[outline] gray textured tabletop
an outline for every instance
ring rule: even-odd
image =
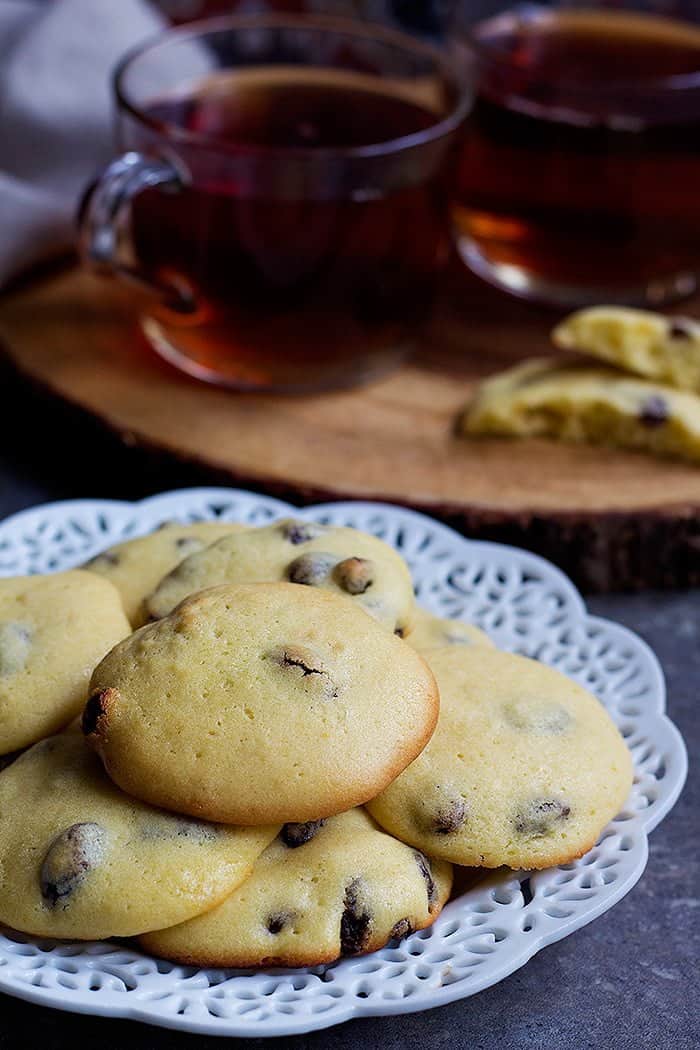
[[[593,612],[620,621],[645,638],[656,652],[667,676],[670,715],[684,734],[690,755],[691,774],[679,803],[651,837],[649,865],[639,884],[619,905],[586,928],[542,952],[508,979],[475,997],[433,1011],[394,1018],[361,1020],[303,1038],[245,1041],[252,1047],[318,1048],[332,1045],[335,1050],[405,1047],[550,1050],[580,1050],[585,1047],[683,1050],[700,1045],[698,958],[700,954],[698,844],[700,796],[697,756],[700,749],[700,592],[595,597],[588,601]],[[0,517],[43,501],[77,497],[135,498],[168,488],[211,480],[180,466],[151,460],[136,451],[122,449],[78,420],[56,411],[0,374]],[[55,1012],[0,995],[0,1050],[29,1046],[55,1050],[175,1048],[197,1046],[200,1050],[223,1045],[220,1040],[176,1033],[136,1024]]]

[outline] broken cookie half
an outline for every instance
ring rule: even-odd
[[[700,463],[700,396],[631,376],[613,369],[581,363],[561,364],[552,358],[527,361],[505,372],[494,375],[483,383],[460,419],[459,429],[467,436],[541,437],[576,443],[585,443],[640,450]]]
[[[628,372],[685,390],[700,393],[700,322],[689,318],[669,316],[654,312],[623,307],[602,305],[581,310],[566,317],[552,332],[552,341],[561,349],[576,351],[602,360]]]

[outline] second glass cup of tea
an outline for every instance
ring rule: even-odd
[[[237,389],[299,392],[353,385],[390,369],[404,357],[429,310],[437,279],[449,253],[446,177],[455,137],[469,107],[468,91],[457,70],[440,50],[388,29],[317,17],[261,15],[203,22],[169,32],[127,57],[115,74],[119,145],[125,152],[108,166],[84,200],[80,219],[82,256],[96,268],[145,283],[155,293],[141,323],[151,345],[166,359],[195,377]]]
[[[586,0],[539,6],[529,2],[472,25],[473,5],[461,0],[457,40],[466,64],[475,62],[476,97],[463,140],[453,206],[453,222],[461,257],[481,277],[519,296],[568,307],[604,302],[658,305],[694,293],[700,280],[700,29],[693,0],[664,0],[662,17],[651,13],[643,0],[619,0],[614,9],[604,0]]]

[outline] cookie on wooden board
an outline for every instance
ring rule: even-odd
[[[653,312],[617,306],[597,306],[578,311],[564,319],[553,331],[552,338],[555,345],[563,349],[578,351],[593,356],[627,371],[679,388],[700,393],[700,322],[689,318],[668,316]]]
[[[533,359],[488,379],[482,385],[460,420],[460,429],[465,436],[498,435],[514,437],[545,437],[573,443],[586,443],[638,450],[700,463],[700,396],[601,366],[590,366],[584,363],[561,364],[551,359]]]

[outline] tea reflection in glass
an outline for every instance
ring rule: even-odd
[[[241,389],[311,390],[355,384],[396,365],[409,349],[430,308],[436,283],[449,251],[449,229],[445,180],[455,133],[463,119],[467,101],[447,55],[389,30],[340,22],[271,16],[209,23],[171,32],[127,61],[117,75],[121,145],[129,152],[113,163],[89,199],[83,217],[84,255],[99,264],[103,219],[120,211],[108,203],[115,192],[128,196],[128,228],[124,229],[133,271],[162,294],[143,319],[146,336],[161,354],[195,376]],[[106,258],[107,267],[120,266],[120,259]]]
[[[685,5],[679,4],[679,20],[621,9],[523,6],[477,24],[468,35],[477,71],[477,97],[463,143],[452,220],[463,259],[479,274],[517,294],[567,306],[604,301],[661,303],[695,291],[700,261],[700,27],[681,20]]]

